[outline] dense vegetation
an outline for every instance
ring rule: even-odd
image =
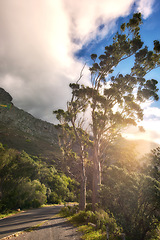
[[[65,174],[57,172],[54,166],[49,166],[43,161],[39,157],[30,156],[24,151],[20,152],[14,149],[9,149],[0,144],[0,196],[1,194],[0,203],[0,211],[3,212],[9,209],[21,209],[33,207],[38,207],[46,203],[59,203],[63,201],[72,201],[76,200],[75,193],[77,191],[78,183],[65,175]]]

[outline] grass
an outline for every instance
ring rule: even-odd
[[[104,232],[103,234],[101,230],[95,230],[94,227],[93,227],[89,225],[82,225],[78,227],[78,230],[82,232],[83,234],[82,239],[85,240],[104,240],[106,239],[106,235]]]
[[[23,211],[17,211],[13,210],[2,214],[1,212],[0,215],[0,219],[14,215],[19,213]]]
[[[23,231],[24,232],[31,232],[36,230],[46,222],[47,221],[45,221],[41,222],[41,223],[34,226],[28,228]]]
[[[56,204],[44,204],[40,207],[44,207],[57,206],[66,206],[71,205],[72,206],[73,205],[74,206],[79,204],[76,202],[64,202],[63,200],[60,204],[54,203]]]

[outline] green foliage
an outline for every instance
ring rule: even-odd
[[[58,173],[56,169],[52,166],[53,167],[48,166],[38,158],[29,156],[25,151],[19,152],[14,149],[5,149],[1,143],[0,145],[0,153],[1,151],[0,160],[0,211],[11,209],[36,207],[40,206],[48,201],[48,203],[59,203],[62,201],[71,201],[75,200],[75,193],[77,190],[77,185],[76,181],[68,177],[63,174]]]
[[[154,49],[156,53],[160,52],[160,42],[158,40],[154,40]]]
[[[61,196],[60,198],[56,192],[51,192],[48,198],[48,203],[56,204],[60,204],[62,201]]]
[[[102,234],[101,230],[99,230],[95,231],[92,226],[83,225],[79,227],[79,230],[83,232],[84,234],[82,238],[82,239],[89,240],[106,240],[106,235],[104,234]]]
[[[106,226],[107,224],[110,234],[110,239],[118,240],[121,235],[122,229],[117,224],[115,219],[112,214],[101,209],[97,209],[95,212],[86,210],[84,211],[78,211],[78,210],[77,206],[71,207],[72,206],[68,206],[63,208],[62,207],[61,214],[66,217],[70,217],[70,221],[75,224],[79,226],[79,225],[82,227],[78,228],[85,233],[85,234],[82,239],[106,239]]]
[[[4,150],[3,144],[1,142],[0,144],[0,152],[3,152]]]
[[[146,156],[145,155],[143,160],[142,158],[142,162],[144,159],[144,163],[145,161],[143,168],[142,166],[142,171],[146,174],[154,178],[158,181],[160,182],[160,147],[157,148],[151,151],[151,153]]]
[[[0,219],[14,215],[19,213],[19,211],[15,210],[17,211],[13,210],[7,210],[9,211],[5,211],[5,213],[0,213]],[[0,208],[1,210],[1,206]]]
[[[102,204],[105,208],[110,210],[118,221],[122,226],[127,236],[127,239],[132,240],[136,239],[137,240],[145,239],[148,233],[153,230],[156,226],[160,218],[159,211],[160,213],[160,183],[154,179],[149,176],[143,174],[137,173],[130,173],[126,170],[113,166],[106,171],[106,173],[104,176],[104,180],[101,193],[102,199]]]
[[[34,207],[38,207],[45,203],[46,201],[46,187],[37,180],[30,181],[29,179],[21,179],[21,181],[17,182],[18,181],[14,181],[6,183],[6,188],[4,192],[3,193],[2,204],[3,202],[6,207],[7,208],[14,209],[21,208],[19,209]]]
[[[160,240],[160,223],[157,228],[148,234],[148,238],[151,240]]]
[[[73,206],[66,206],[62,208],[61,209],[61,214],[65,217],[67,217],[72,216],[78,212],[79,208],[79,206],[77,205]]]
[[[77,200],[74,194],[75,188],[76,190],[77,185],[76,181],[72,180],[68,177],[67,177],[63,174],[54,174],[56,175],[52,176],[52,180],[47,184],[52,188],[50,189],[53,189],[48,199],[48,203],[61,203],[63,201],[75,201]]]

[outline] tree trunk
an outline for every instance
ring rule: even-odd
[[[0,199],[2,199],[2,180],[0,178]]]
[[[84,147],[81,141],[81,138],[80,138],[76,128],[75,125],[74,119],[71,120],[72,124],[75,134],[75,135],[80,147],[80,174],[81,178],[80,185],[80,199],[79,206],[80,210],[84,210],[86,206],[86,176],[84,155]]]
[[[79,206],[80,210],[84,210],[86,206],[86,177],[85,166],[83,157],[81,157],[81,176],[80,191],[80,199]]]
[[[93,161],[93,180],[92,197],[92,209],[95,210],[96,204],[97,203],[99,203],[99,193],[101,182],[101,166],[98,154],[98,144],[96,141],[94,146]]]

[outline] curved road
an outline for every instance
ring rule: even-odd
[[[63,218],[55,215],[59,213],[61,206],[53,206],[49,207],[45,207],[37,209],[30,210],[10,217],[5,218],[0,220],[0,239],[13,234],[17,232],[21,232],[27,228],[37,225],[43,222],[45,222],[39,227],[35,231],[29,232],[25,232],[25,233],[13,238],[18,240],[25,239],[31,239],[35,240],[39,239],[56,240],[66,239],[67,240],[74,239],[79,240],[80,238],[80,234],[76,232],[76,229],[69,223]]]

